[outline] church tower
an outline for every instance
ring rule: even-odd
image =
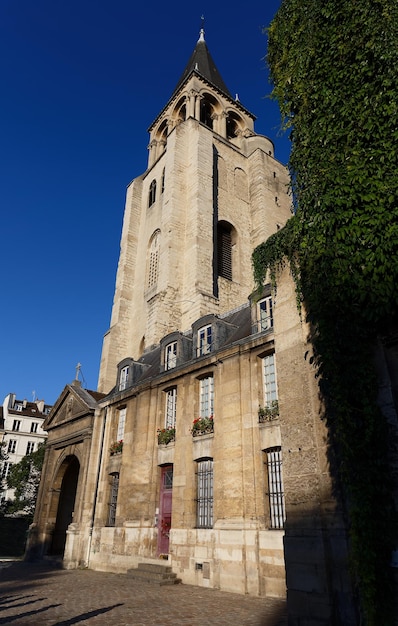
[[[169,100],[150,127],[148,169],[128,186],[110,330],[105,334],[100,370],[98,390],[107,393],[115,386],[118,363],[127,357],[137,360],[170,332],[188,330],[193,322],[206,314],[220,315],[245,303],[253,288],[251,258],[252,250],[280,227],[289,216],[288,175],[285,167],[275,159],[272,141],[254,132],[254,116],[229,92],[208,50],[202,29],[193,53]]]

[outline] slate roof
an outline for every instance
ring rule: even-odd
[[[226,314],[220,316],[224,323],[230,324],[231,331],[224,343],[217,346],[215,353],[235,343],[249,338],[252,334],[251,311],[250,306],[246,304]],[[159,344],[143,354],[139,359],[137,363],[147,366],[143,371],[142,375],[137,379],[130,389],[146,381],[156,378],[159,374],[163,373],[160,366],[161,358],[161,349]],[[107,398],[119,392],[117,384],[109,393]],[[183,333],[185,337],[192,338],[192,332]],[[184,365],[194,362],[195,358],[185,361]]]
[[[176,93],[182,84],[191,73],[195,71],[218,89],[232,99],[232,96],[224,82],[211,56],[204,39],[204,33],[202,29],[199,39],[193,52],[175,88],[174,93]]]

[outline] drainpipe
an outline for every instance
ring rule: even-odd
[[[90,524],[87,550],[85,567],[89,567],[90,554],[91,548],[92,538],[95,516],[98,492],[99,488],[100,474],[102,462],[103,450],[104,443],[107,414],[108,409],[109,408],[105,407],[104,418],[102,425],[102,429],[100,443],[100,447],[96,480],[92,513]]]

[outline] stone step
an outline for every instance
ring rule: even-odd
[[[129,569],[126,574],[142,581],[160,585],[164,585],[179,584],[181,581],[174,572],[173,574],[171,567],[159,564],[140,562],[137,568]]]

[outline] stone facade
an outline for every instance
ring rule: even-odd
[[[151,127],[148,169],[128,186],[111,324],[104,339],[97,392],[82,390],[77,382],[67,385],[47,419],[48,443],[37,509],[28,548],[29,556],[62,555],[64,567],[84,567],[124,573],[142,561],[167,560],[183,583],[262,596],[285,597],[287,584],[291,624],[353,623],[346,563],[346,538],[342,516],[333,497],[327,461],[326,437],[308,340],[308,329],[297,311],[294,285],[287,269],[280,273],[276,296],[267,285],[263,293],[253,293],[251,251],[284,224],[290,215],[287,171],[274,157],[272,142],[254,132],[253,115],[230,96],[209,55],[202,33],[187,67],[172,96]]]

